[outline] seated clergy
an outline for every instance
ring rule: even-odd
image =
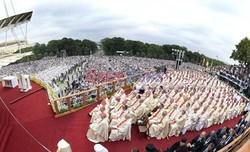
[[[141,98],[141,96],[139,95],[137,95],[136,98],[131,99],[128,103],[127,102],[128,107],[132,107],[137,103],[138,103]]]
[[[155,93],[153,96],[153,99],[149,100],[148,104],[146,104],[146,105],[151,112],[157,105],[158,101],[157,95]]]
[[[140,118],[148,111],[146,105],[145,105],[143,100],[141,99],[140,98],[139,102],[132,107],[130,109],[130,113],[132,121],[132,123],[134,123]]]
[[[87,138],[91,141],[95,143],[102,142],[104,142],[108,140],[108,130],[109,125],[108,122],[109,124],[108,116],[104,113],[101,114],[101,119],[97,122],[91,124],[89,129],[87,133]]]
[[[158,102],[157,107],[149,114],[148,115],[149,119],[158,119],[159,115],[160,116],[162,115],[159,113],[163,112],[164,104],[160,102]]]
[[[101,110],[95,109],[95,110],[92,114],[92,116],[90,122],[90,123],[94,123],[95,121],[99,121],[101,113],[102,114],[103,113],[107,114],[108,112],[103,105],[100,109]]]
[[[108,109],[109,105],[108,103],[110,102],[106,102],[109,100],[104,100],[100,103],[102,104],[100,104],[94,108],[90,113],[89,111],[89,114],[91,117],[94,111],[99,111],[101,107],[105,107],[105,109]]]
[[[125,140],[125,139],[130,141],[131,139],[131,121],[132,121],[129,115],[130,114],[126,114],[124,118],[120,120],[120,122],[115,125],[112,126],[109,138],[112,142],[113,141]]]
[[[199,114],[198,122],[197,123],[196,128],[195,126],[196,131],[200,131],[204,126],[208,117],[208,111],[204,106],[204,108],[201,114]]]
[[[181,114],[180,112],[177,116],[176,116],[174,120],[170,122],[170,128],[169,135],[170,137],[176,135],[174,136],[178,136],[179,135],[181,131],[184,126],[186,119],[187,119],[186,112],[184,109]]]
[[[168,137],[169,125],[169,120],[167,116],[167,112],[163,110],[162,115],[161,119],[160,119],[153,121],[149,121],[148,124],[148,132],[149,136],[153,138],[154,137],[156,137],[158,139],[162,139],[166,137]]]
[[[197,110],[199,109],[194,109],[194,112],[187,113],[188,116],[186,121],[185,122],[184,126],[182,130],[182,134],[184,134],[189,130],[193,130],[199,117],[198,118]]]
[[[148,92],[144,93],[143,98],[145,98],[144,102],[146,106],[149,105],[151,100],[153,100],[153,95],[151,91],[146,91]]]
[[[180,112],[177,104],[174,105],[172,110],[170,110],[169,117],[170,120],[173,121],[175,120],[176,116],[180,114],[182,112]]]
[[[120,102],[121,98],[119,96],[117,97],[113,96],[111,99],[110,106],[115,106],[119,103],[117,102]]]

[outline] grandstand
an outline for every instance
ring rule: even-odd
[[[27,47],[34,46],[34,44],[28,44],[27,33],[27,25],[28,23],[31,19],[33,11],[16,14],[15,11],[12,1],[10,1],[12,5],[11,5],[13,10],[13,14],[11,17],[7,8],[6,1],[2,1],[4,2],[5,12],[7,17],[3,19],[0,20],[0,34],[5,36],[5,40],[0,40],[0,68],[16,61],[22,58],[23,57],[28,56],[32,54],[32,52],[22,53],[21,50],[22,49]],[[24,31],[22,25],[25,25],[25,29]],[[10,34],[7,33],[12,33]],[[20,52],[18,53],[15,52]]]

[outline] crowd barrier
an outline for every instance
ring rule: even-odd
[[[52,99],[51,102],[53,109],[56,115],[55,116],[56,118],[59,117],[75,112],[83,108],[103,99],[104,95],[106,95],[109,97],[113,95],[118,89],[120,87],[121,87],[125,90],[132,88],[134,84],[139,78],[141,76],[146,76],[144,75],[149,74],[154,71],[150,71],[148,72],[138,73],[134,75],[130,76],[129,76],[115,80],[96,85],[97,86],[88,90],[87,90],[72,94],[62,97],[56,99]]]
[[[247,83],[243,82],[242,82],[233,76],[230,75],[226,73],[219,71],[221,72],[217,72],[216,75],[221,79],[226,81],[230,83],[230,85],[234,87],[235,89],[240,90],[246,95],[244,96],[250,97],[249,90],[248,86],[247,88]]]

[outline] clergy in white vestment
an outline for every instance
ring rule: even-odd
[[[89,114],[91,117],[94,111],[99,111],[101,107],[105,107],[107,110],[109,107],[109,103],[108,101],[107,103],[108,99],[106,99],[102,101],[101,104],[100,104],[93,109]]]
[[[156,87],[155,93],[158,95],[160,95],[161,94],[163,90],[163,86],[159,85],[161,86]]]
[[[91,141],[95,143],[102,142],[104,142],[108,140],[109,124],[108,116],[104,113],[102,113],[101,116],[101,120],[97,122],[91,124],[89,129],[87,133],[87,138]]]
[[[117,118],[123,118],[125,115],[129,113],[129,110],[127,105],[124,105],[122,108],[123,109],[119,111],[115,114],[119,117]]]
[[[155,112],[151,112],[151,115],[148,119],[148,121],[155,121],[161,119],[162,115],[162,112],[166,111],[164,110],[164,106],[163,103],[159,103],[158,107],[157,105],[157,110]]]
[[[116,106],[119,101],[120,103],[121,98],[118,96],[114,96],[111,98],[110,105],[110,106],[115,107]]]
[[[127,103],[128,107],[132,107],[137,103],[138,103],[141,98],[141,95],[137,95],[136,97],[128,101],[130,102]]]
[[[132,90],[130,94],[128,94],[128,98],[131,99],[133,99],[135,97],[137,97],[135,96],[139,93],[136,92],[136,90],[133,91]]]
[[[92,114],[91,118],[90,123],[94,123],[95,121],[99,121],[100,117],[100,116],[102,113],[106,113],[107,115],[108,112],[105,108],[104,106],[101,106],[100,110],[95,109],[95,110]]]
[[[168,95],[163,93],[164,94],[162,94],[158,97],[159,99],[158,100],[159,102],[163,102],[165,100],[169,98],[169,96]]]
[[[165,105],[165,109],[168,113],[172,110],[175,105],[174,103],[174,99],[167,99],[169,100],[164,100],[163,103]]]
[[[149,105],[150,101],[153,100],[153,95],[152,91],[148,91],[148,93],[147,91],[145,95],[142,95],[146,98],[145,99],[144,101],[145,105]]]
[[[130,114],[125,115],[125,119],[121,120],[118,124],[117,122],[117,126],[112,126],[109,138],[112,141],[127,140],[131,141],[131,123],[132,125],[131,121],[132,121],[129,115]]]
[[[173,121],[174,119],[175,121],[176,116],[181,113],[179,109],[177,104],[175,104],[173,108],[170,112],[169,115],[169,119]]]
[[[179,135],[181,131],[184,126],[186,118],[187,118],[186,113],[186,111],[184,110],[180,113],[178,113],[174,119],[174,121],[173,119],[170,123],[170,126],[169,137],[174,136],[179,136]]]
[[[197,113],[198,109],[194,109],[193,112],[187,113],[187,120],[186,120],[183,128],[181,132],[183,133],[181,134],[185,134],[188,130],[194,130],[194,128],[198,119],[199,118]]]
[[[168,137],[169,129],[169,120],[167,116],[167,112],[165,111],[163,112],[162,113],[161,119],[160,119],[153,121],[149,122],[147,128],[148,126],[148,131],[149,137],[153,138],[154,137],[158,139],[162,139]]]
[[[158,100],[157,96],[155,93],[153,96],[153,99],[149,100],[149,101],[146,105],[149,110],[151,111],[157,106]]]
[[[126,103],[129,101],[125,100],[123,102],[119,102],[114,109],[116,111],[118,111],[122,110],[122,106],[123,107],[128,104]]]
[[[196,131],[200,131],[206,124],[205,124],[209,114],[207,113],[209,112],[205,106],[202,112],[199,116],[199,117],[196,127],[195,126]]]
[[[130,109],[130,113],[132,121],[132,123],[134,123],[146,113],[149,111],[145,104],[144,103],[144,102],[141,98],[137,104],[136,104],[131,108]]]

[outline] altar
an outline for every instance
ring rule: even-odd
[[[3,87],[15,88],[18,84],[18,81],[16,76],[7,76],[3,78],[2,83]]]

